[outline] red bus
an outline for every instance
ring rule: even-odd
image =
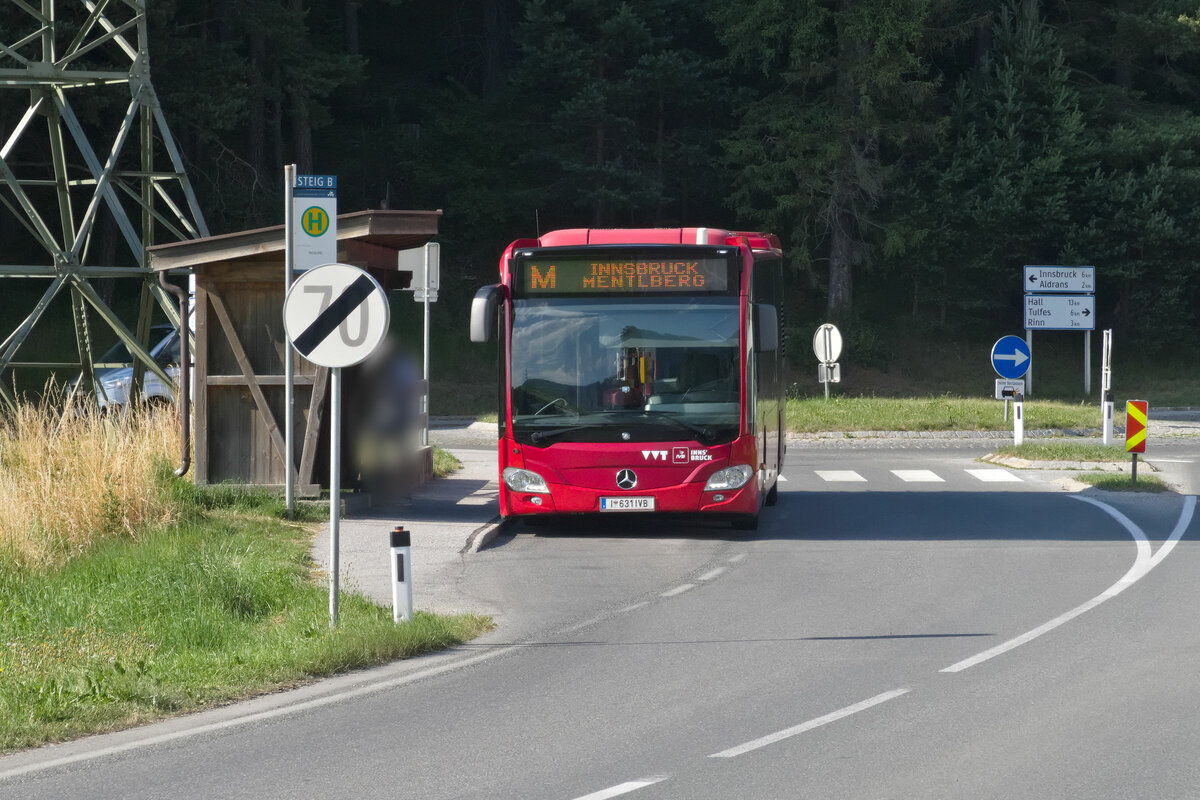
[[[782,287],[782,255],[775,235],[701,228],[561,230],[511,243],[500,260],[501,283],[478,290],[472,305],[471,340],[483,343],[498,335],[500,356],[499,452],[501,514],[505,517],[633,512],[698,514],[729,519],[737,529],[756,529],[761,507],[774,504],[784,452],[784,386],[779,317]]]

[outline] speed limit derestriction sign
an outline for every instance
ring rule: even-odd
[[[310,361],[321,366],[336,368],[352,366],[366,360],[381,342],[389,327],[390,310],[386,294],[378,282],[365,271],[350,265],[335,263],[317,267],[298,276],[288,291],[284,304],[284,325],[289,340],[298,352]]]

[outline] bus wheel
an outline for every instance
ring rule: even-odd
[[[754,514],[736,517],[732,521],[732,526],[734,530],[749,531],[758,530],[759,514]]]

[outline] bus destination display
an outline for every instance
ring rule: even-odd
[[[730,267],[729,260],[718,258],[606,259],[602,257],[553,257],[547,259],[527,260],[523,262],[522,287],[526,295],[547,294],[602,294],[628,292],[718,292],[727,290]]]

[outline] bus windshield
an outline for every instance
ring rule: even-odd
[[[511,391],[514,439],[535,446],[548,446],[557,442],[698,441],[709,444],[734,440],[739,429],[739,309],[737,296],[627,297],[518,299],[513,302]]]

